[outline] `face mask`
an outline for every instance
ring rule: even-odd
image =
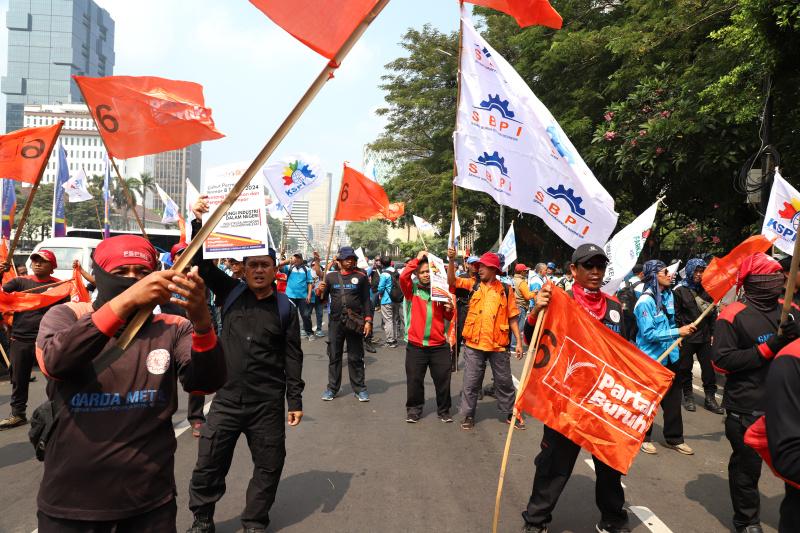
[[[110,274],[95,264],[93,271],[95,277],[98,294],[93,306],[94,310],[97,310],[111,300],[120,295],[126,290],[136,284],[139,280],[134,277],[123,277]],[[115,337],[118,337],[125,329],[127,325],[135,316],[137,312],[133,312],[126,318],[126,324],[115,333]],[[148,322],[152,320],[152,313],[148,317]]]
[[[776,273],[772,274],[754,274],[748,275],[743,284],[744,290],[744,296],[747,302],[756,309],[762,312],[768,312],[776,306],[779,298],[784,289],[784,285],[785,279],[782,273]]]

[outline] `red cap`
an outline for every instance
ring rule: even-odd
[[[57,269],[57,264],[55,255],[49,250],[41,249],[31,254],[30,257],[38,256],[47,261],[50,262],[52,269]]]
[[[529,270],[527,266],[523,264],[517,264],[515,268],[515,272],[523,272]]]
[[[170,261],[174,263],[176,259],[176,255],[188,247],[188,244],[183,242],[179,242],[172,247],[170,255]]]
[[[738,290],[741,286],[748,275],[753,274],[770,274],[783,271],[780,263],[763,252],[758,252],[745,258],[739,270],[736,286]]]
[[[94,256],[94,261],[99,267],[108,272],[122,265],[140,265],[154,270],[156,263],[156,250],[149,241],[140,236],[134,235],[122,235],[103,240],[97,247]]]
[[[486,266],[495,268],[499,271],[501,271],[501,264],[499,259],[497,255],[493,253],[484,253],[481,257],[477,264],[482,264]]]

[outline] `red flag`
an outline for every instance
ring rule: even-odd
[[[96,120],[107,149],[112,156],[123,159],[180,149],[199,142],[218,139],[224,136],[215,128],[210,108],[205,107],[202,86],[193,82],[177,81],[154,77],[113,76],[100,78],[73,76],[81,89],[90,111]]]
[[[491,8],[505,13],[513,17],[521,27],[526,27],[532,25],[542,25],[557,29],[562,27],[563,19],[554,9],[547,0],[464,0],[466,2]]]
[[[23,293],[17,292],[11,293],[7,293],[0,291],[0,306],[4,311],[11,311],[15,312],[32,310],[41,308],[55,303],[62,299],[71,295],[72,288],[72,283],[66,282],[52,288],[42,293]]]
[[[91,303],[91,298],[82,280],[82,278],[79,267],[78,268],[73,269],[73,276],[70,283],[71,289],[71,301],[77,303]]]
[[[51,126],[21,129],[5,135],[0,136],[0,177],[31,184],[35,183],[43,167],[48,162],[63,121]]]
[[[250,0],[253,5],[265,14],[274,22],[297,39],[321,55],[332,60],[337,52],[352,34],[365,17],[377,5],[377,0],[264,0]]]
[[[590,315],[561,289],[554,287],[542,328],[541,341],[517,406],[568,438],[616,470],[626,473],[639,449],[663,396],[670,387],[674,375]]]
[[[8,240],[4,237],[0,243],[0,262],[8,261]],[[4,284],[11,280],[15,277],[13,266],[12,265],[12,269],[2,274],[2,280],[0,284]],[[13,264],[13,258],[9,261]]]
[[[778,237],[770,240],[762,234],[748,238],[736,247],[727,255],[721,258],[714,258],[708,265],[703,274],[702,285],[708,294],[713,298],[714,302],[718,302],[736,283],[738,272],[745,258],[757,252],[765,252]]]
[[[384,218],[393,221],[404,213],[404,202],[390,204],[387,196],[382,187],[345,164],[340,199],[334,219],[340,221],[359,221]]]

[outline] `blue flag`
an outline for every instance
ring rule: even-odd
[[[104,157],[105,167],[103,190],[103,195],[105,207],[104,208],[104,239],[110,238],[110,224],[109,220],[110,206],[109,190],[110,180],[110,162],[107,153]]]
[[[66,151],[59,140],[58,153],[58,171],[54,189],[54,204],[53,237],[66,237],[64,190],[64,186],[69,179],[69,174],[66,157]]]

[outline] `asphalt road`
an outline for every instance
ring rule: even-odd
[[[419,424],[405,423],[405,344],[393,349],[378,348],[378,354],[366,354],[366,377],[371,403],[358,403],[349,385],[345,368],[344,388],[333,402],[320,401],[328,378],[324,339],[304,342],[304,416],[299,426],[287,429],[287,458],[276,502],[271,513],[270,532],[491,532],[501,459],[508,426],[498,413],[495,400],[488,396],[479,402],[474,431],[462,431],[457,411],[462,373],[452,374],[453,424],[442,423],[436,416],[432,382],[426,378],[426,407]],[[696,413],[683,412],[686,441],[697,453],[687,457],[662,446],[661,415],[657,415],[653,437],[659,452],[653,456],[639,454],[624,481],[632,532],[637,533],[732,532],[732,510],[728,489],[727,468],[730,446],[724,436],[723,417],[698,408]],[[0,432],[0,532],[30,533],[36,529],[36,496],[43,466],[35,460],[25,426]],[[515,431],[504,486],[498,531],[517,532],[522,528],[521,512],[528,501],[542,429],[541,423],[527,417],[527,431]],[[555,512],[550,532],[592,532],[600,516],[594,502],[594,473],[585,460],[591,457],[583,451]],[[244,437],[240,439],[227,481],[227,493],[217,507],[215,518],[218,533],[239,532],[245,492],[253,468]],[[197,441],[185,427],[186,395],[181,395],[174,421],[179,433],[175,467],[178,492],[178,531],[185,531],[192,521],[187,502],[188,483],[196,458]],[[764,532],[776,532],[783,486],[764,466],[760,483]],[[45,399],[43,375],[35,369],[37,381],[31,384],[30,412]],[[0,383],[0,414],[7,415],[10,387],[7,375]],[[523,364],[513,360],[512,371],[518,378]]]

